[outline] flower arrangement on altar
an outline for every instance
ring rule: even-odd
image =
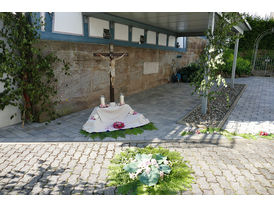
[[[192,171],[183,159],[183,157],[177,152],[162,148],[144,147],[146,148],[129,148],[119,154],[117,154],[111,162],[112,163],[109,167],[108,178],[108,186],[116,186],[118,195],[119,194],[177,194],[190,188],[193,181]]]
[[[104,105],[100,104],[99,107],[102,108],[108,108],[110,106],[108,104]]]
[[[261,131],[259,134],[261,136],[268,136],[270,135],[266,132]]]
[[[121,129],[125,127],[125,124],[122,122],[114,122],[113,125],[113,127],[117,129]]]

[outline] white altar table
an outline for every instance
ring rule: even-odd
[[[82,129],[90,133],[99,132],[114,131],[119,129],[113,127],[114,122],[123,122],[125,126],[121,129],[126,129],[138,127],[139,127],[147,124],[151,122],[141,114],[140,113],[136,113],[128,104],[120,105],[116,105],[112,105],[105,108],[95,107],[88,119],[86,123],[83,125]]]

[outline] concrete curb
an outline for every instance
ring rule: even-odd
[[[227,113],[226,114],[222,120],[218,125],[217,127],[220,128],[222,128],[225,123],[227,120],[229,116],[232,112],[236,106],[239,100],[246,89],[247,87],[246,83],[244,87],[242,90],[235,100],[234,102]]]

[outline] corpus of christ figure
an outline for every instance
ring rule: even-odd
[[[114,102],[114,92],[115,74],[115,63],[116,61],[121,59],[125,56],[128,56],[128,53],[114,53],[113,50],[113,44],[110,44],[109,47],[109,53],[94,53],[94,56],[98,56],[104,59],[109,61],[109,68],[108,72],[110,73],[110,102]]]

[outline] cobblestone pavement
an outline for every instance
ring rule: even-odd
[[[247,78],[237,78],[234,82],[239,83],[247,84],[247,87],[245,91],[233,111],[230,115],[224,127],[226,129],[232,132],[243,133],[251,133],[255,134],[261,131],[269,132],[270,133],[274,133],[274,77],[251,77]]]
[[[192,90],[188,83],[182,83],[180,84],[167,84],[154,88],[126,97],[126,102],[135,110],[145,115],[149,120],[155,124],[158,130],[150,131],[144,131],[144,133],[139,135],[127,135],[126,138],[118,138],[118,140],[107,138],[103,140],[107,142],[112,141],[154,141],[163,140],[186,139],[180,135],[181,131],[187,128],[183,125],[175,124],[179,120],[194,108],[200,101],[198,97],[191,95]],[[246,78],[237,78],[235,83],[243,83],[248,85],[246,89],[223,128],[232,132],[243,133],[257,133],[262,130],[270,133],[274,133],[274,97],[273,93],[274,89],[274,78],[264,77],[250,77]],[[91,108],[62,117],[46,125],[45,123],[37,123],[29,124],[22,128],[20,124],[2,128],[0,128],[0,142],[65,142],[94,141],[79,133],[82,126],[86,121],[93,109]],[[223,138],[222,136],[214,137],[219,139]],[[195,135],[188,138],[197,138]],[[98,138],[95,141],[103,141]]]
[[[179,151],[189,163],[193,169],[196,181],[192,187],[192,191],[186,191],[182,194],[270,194],[274,195],[274,159],[273,154],[274,142],[260,139],[255,141],[247,140],[239,140],[233,147],[208,144],[186,143],[180,142],[131,144],[114,142],[95,143],[91,142],[81,143],[19,143],[15,144],[11,143],[0,143],[0,194],[114,194],[115,188],[110,187],[106,187],[106,179],[110,160],[113,156],[126,148],[135,146],[142,147],[147,145],[156,146],[160,146],[174,150]]]
[[[144,131],[144,133],[140,135],[127,135],[126,138],[118,138],[118,141],[126,141],[131,140],[146,141],[162,139],[167,139],[182,138],[179,133],[186,127],[175,123],[195,107],[200,102],[198,98],[191,95],[192,90],[189,84],[185,83],[180,84],[167,84],[154,88],[126,97],[125,101],[136,111],[141,113],[157,126],[158,130],[150,131]],[[94,108],[91,108],[62,117],[46,125],[43,123],[37,123],[29,124],[22,128],[20,124],[2,128],[0,128],[0,142],[47,142],[51,141],[56,142],[93,141],[93,140],[79,133],[83,125],[87,120]],[[116,141],[114,138],[106,138],[104,141]],[[98,137],[95,141],[102,141]]]

